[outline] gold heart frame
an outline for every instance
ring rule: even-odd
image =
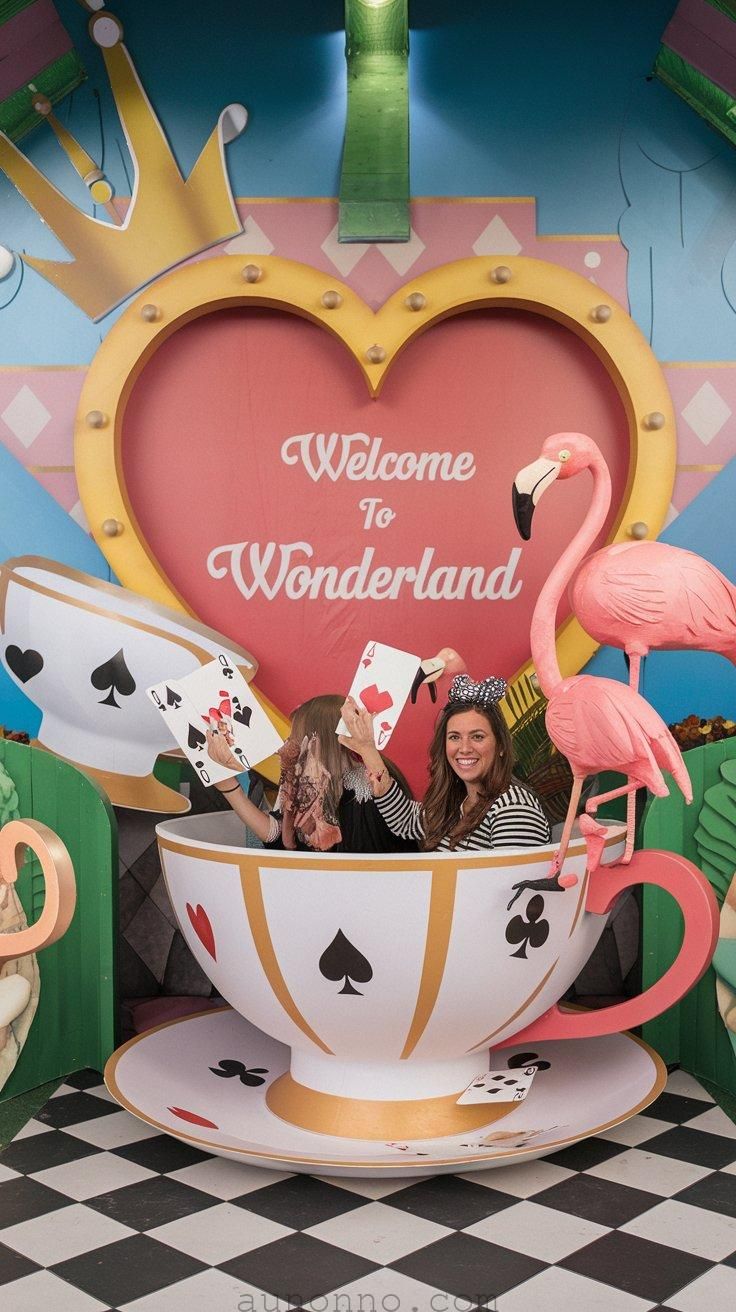
[[[133,385],[155,352],[170,335],[195,318],[225,308],[252,306],[277,308],[316,322],[340,340],[361,366],[370,394],[377,397],[393,361],[416,337],[443,318],[481,308],[508,308],[531,312],[555,320],[579,336],[601,360],[622,399],[629,426],[630,460],[628,485],[609,542],[626,541],[630,536],[655,538],[664,524],[672,493],[676,455],[675,417],[666,382],[651,348],[624,308],[584,277],[552,263],[524,257],[504,257],[503,263],[476,256],[441,265],[400,288],[375,312],[354,291],[311,266],[278,257],[223,255],[181,267],[160,279],[128,307],[100,347],[86,376],[75,425],[75,467],[81,499],[96,541],[123,585],[147,597],[193,614],[154,558],[136,520],[123,479],[121,453],[125,407]],[[572,616],[558,630],[557,651],[563,676],[578,672],[598,647]],[[528,661],[513,678],[526,705],[533,666]]]

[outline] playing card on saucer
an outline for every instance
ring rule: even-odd
[[[490,1071],[477,1076],[457,1100],[458,1105],[486,1103],[519,1102],[525,1100],[537,1070],[535,1066],[514,1070]]]
[[[381,750],[386,747],[409,695],[420,664],[419,656],[374,641],[367,644],[362,654],[348,694],[373,715],[376,746]],[[336,732],[343,735],[348,731],[341,719]]]

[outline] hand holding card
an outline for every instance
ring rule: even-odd
[[[386,747],[409,695],[420,663],[420,657],[374,641],[367,644],[362,654],[348,694],[357,704],[374,716],[374,731],[376,745],[380,751]],[[337,735],[345,735],[348,731],[345,721],[341,719],[336,730]]]
[[[148,694],[168,723],[172,733],[203,782],[208,785],[218,783],[263,761],[282,745],[282,740],[241,674],[225,653],[219,653],[217,658],[180,680],[167,682],[148,689]]]

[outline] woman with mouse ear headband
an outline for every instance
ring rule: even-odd
[[[398,789],[382,762],[374,742],[372,717],[350,698],[341,710],[350,735],[339,738],[342,744],[359,754],[364,762],[379,812],[395,835],[418,842],[422,850],[480,850],[499,847],[544,845],[550,841],[550,826],[538,798],[530,789],[513,779],[513,743],[498,703],[506,691],[506,681],[495,675],[476,683],[465,673],[453,678],[446,705],[438,717],[429,753],[430,784],[422,803],[414,801]]]

